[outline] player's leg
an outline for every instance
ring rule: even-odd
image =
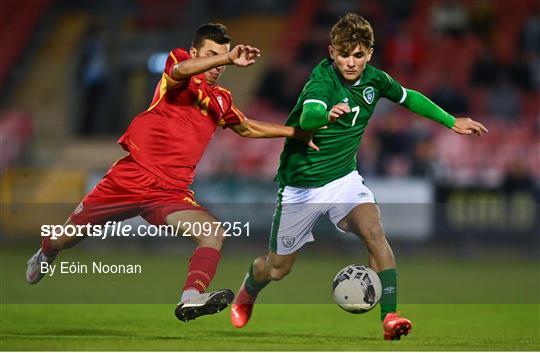
[[[341,229],[355,234],[362,239],[368,250],[370,258],[370,267],[379,272],[396,268],[394,255],[387,241],[382,225],[379,208],[375,203],[364,203],[353,208],[346,217],[341,220],[338,225]]]
[[[255,259],[246,275],[231,309],[231,323],[238,328],[245,326],[250,319],[254,304],[258,294],[271,281],[281,280],[289,273],[293,265],[298,251],[305,243],[313,241],[312,229],[316,222],[326,211],[324,205],[318,199],[324,191],[319,188],[299,188],[287,186],[278,191],[277,206],[273,219],[270,240],[270,250],[267,256],[263,256]]]
[[[328,213],[330,219],[340,231],[351,232],[360,237],[364,242],[369,252],[369,264],[378,273],[383,289],[381,300],[381,317],[385,331],[385,339],[398,339],[402,334],[406,334],[410,331],[411,325],[410,321],[396,316],[397,298],[397,275],[394,256],[386,238],[382,225],[380,212],[372,192],[363,184],[363,179],[356,171],[346,176],[329,184],[327,194],[337,196],[331,198]]]
[[[259,257],[255,259],[244,279],[239,289],[231,310],[231,321],[234,326],[240,328],[247,324],[251,316],[254,304],[259,293],[264,288],[272,281],[279,281],[289,274],[296,258],[297,252],[284,255],[279,255],[270,249],[268,255]]]
[[[370,265],[378,274],[382,285],[383,291],[380,303],[381,309],[381,318],[385,332],[385,339],[399,339],[401,335],[405,335],[409,333],[411,329],[411,325],[410,321],[397,315],[397,274],[394,255],[385,235],[382,225],[380,211],[377,205],[373,203],[363,203],[353,208],[337,225],[345,231],[351,232],[362,238],[370,254]]]
[[[149,178],[141,172],[139,167],[128,156],[121,159],[114,164],[103,178],[90,193],[88,193],[82,201],[71,214],[63,226],[63,231],[70,227],[76,227],[75,232],[70,232],[78,235],[68,236],[62,233],[54,237],[42,237],[41,248],[28,260],[26,279],[28,283],[34,284],[40,281],[46,274],[41,272],[41,262],[52,263],[60,251],[74,246],[87,237],[87,224],[95,225],[102,224],[109,220],[119,221],[136,216],[139,212],[139,195],[143,187],[149,184]]]
[[[62,250],[71,248],[75,246],[83,240],[87,238],[88,234],[83,231],[79,236],[60,236],[54,239],[47,237],[41,242],[47,244],[47,246],[52,251],[57,253]],[[74,227],[78,227],[75,223],[71,221],[71,218],[67,218],[69,219],[63,225],[64,228],[69,226]]]
[[[318,190],[297,188],[287,186],[278,192],[278,202],[272,224],[270,240],[270,250],[268,255],[256,258],[250,267],[246,275],[231,309],[231,322],[238,328],[245,326],[250,318],[256,298],[260,291],[273,280],[281,280],[289,273],[294,263],[298,250],[306,243],[314,240],[311,231],[318,218],[325,212],[324,205],[316,201]]]
[[[248,288],[256,287],[255,283],[259,283],[273,281],[279,281],[289,274],[291,270],[297,255],[297,252],[281,255],[271,250],[270,250],[267,256],[262,256],[254,260],[254,262],[250,270],[252,274],[248,278]]]
[[[60,235],[60,236],[54,238],[48,237],[43,237],[40,248],[38,250],[27,262],[26,280],[30,284],[34,284],[40,281],[46,273],[41,271],[42,263],[46,263],[49,265],[53,263],[57,256],[59,251],[66,248],[74,246],[85,237],[69,237]],[[64,223],[63,227],[70,226],[75,226],[69,219]]]
[[[26,280],[30,284],[36,284],[44,277],[46,273],[41,271],[42,263],[52,264],[58,255],[60,251],[72,248],[85,239],[91,234],[86,234],[87,227],[79,223],[74,223],[70,217],[63,225],[62,228],[73,227],[76,229],[72,232],[77,234],[72,236],[67,236],[64,234],[60,234],[54,237],[47,236],[42,238],[41,242],[41,246],[38,250],[27,262]],[[114,216],[111,220],[120,221],[130,217],[126,216],[124,212],[121,213],[123,214]],[[96,217],[96,222],[89,222],[94,225],[97,224],[103,224],[104,222],[100,217]],[[111,215],[118,210],[113,208]]]
[[[216,218],[202,208],[198,210],[180,210],[165,216],[166,223],[178,229],[183,233],[190,234],[190,238],[196,242],[197,246],[189,260],[188,274],[183,287],[182,295],[175,312],[178,319],[186,322],[200,316],[216,313],[226,308],[233,301],[234,293],[229,289],[224,289],[206,292],[216,272],[221,256],[221,248],[226,237],[224,235],[225,231]],[[201,234],[189,233],[197,223],[201,226],[196,229],[206,229],[205,235]]]
[[[279,281],[289,274],[296,258],[297,252],[284,255],[279,255],[270,250],[268,255],[256,258],[250,268],[240,288],[239,295],[235,303],[253,303],[261,290],[272,281]]]

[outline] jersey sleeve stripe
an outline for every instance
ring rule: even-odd
[[[218,89],[222,91],[227,92],[230,96],[231,94],[232,93],[228,90],[219,86],[217,86],[217,90]]]
[[[402,97],[399,102],[399,104],[402,104],[405,100],[407,96],[407,92],[405,88],[404,87],[400,87],[402,88],[402,93],[403,91]]]
[[[176,65],[178,62],[178,61],[176,57],[173,52],[172,50],[170,53],[170,55]]]
[[[163,73],[162,77],[163,76],[167,82],[167,87],[173,87],[178,85],[182,83],[183,83],[183,81],[179,81],[174,79],[166,73]]]
[[[162,78],[160,81],[159,95],[158,99],[146,110],[148,111],[152,110],[155,106],[157,106],[165,94],[167,90],[167,84],[166,80],[164,76],[165,74],[164,75],[163,73]]]
[[[318,103],[323,105],[326,110],[327,108],[327,104],[324,102],[320,100],[314,99],[308,99],[304,101],[303,104],[312,103]]]
[[[157,100],[146,110],[149,111],[156,107],[170,88],[176,87],[182,83],[181,81],[177,81],[173,79],[168,75],[165,73],[163,73],[160,82],[159,96]]]

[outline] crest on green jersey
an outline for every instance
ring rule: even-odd
[[[370,86],[370,87],[365,88],[363,91],[363,97],[365,101],[369,104],[372,104],[374,100],[375,96],[375,92],[373,87]]]

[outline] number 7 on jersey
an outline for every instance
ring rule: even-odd
[[[351,127],[353,127],[355,125],[357,117],[358,117],[360,110],[360,106],[356,106],[351,109],[351,111],[355,113],[355,114],[352,121]]]

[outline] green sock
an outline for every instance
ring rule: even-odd
[[[253,296],[255,296],[271,281],[267,280],[262,282],[257,282],[254,277],[253,272],[253,265],[251,265],[248,274],[248,276],[245,282],[245,288],[248,293]]]
[[[387,313],[394,312],[397,310],[397,270],[394,268],[379,272],[378,275],[380,279],[382,287],[382,294],[380,302],[381,312],[381,320],[383,320]]]

